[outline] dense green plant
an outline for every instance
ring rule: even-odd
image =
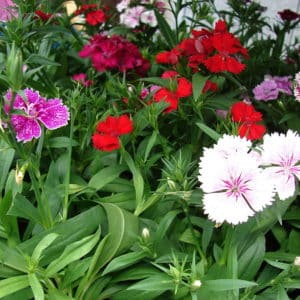
[[[252,2],[246,5],[240,1],[228,1],[230,5],[227,11],[217,12],[212,1],[168,1],[171,15],[177,21],[171,26],[159,11],[155,10],[158,26],[137,31],[119,24],[115,15],[104,24],[76,29],[72,15],[67,15],[60,0],[55,6],[48,1],[15,1],[18,5],[18,16],[0,24],[0,89],[2,97],[0,127],[0,299],[74,299],[78,300],[123,299],[241,299],[245,300],[286,299],[298,299],[297,291],[300,287],[300,220],[298,178],[295,194],[282,202],[277,196],[273,204],[241,224],[216,223],[209,219],[203,209],[203,193],[198,180],[199,160],[205,149],[212,146],[224,134],[237,135],[237,125],[229,116],[222,118],[215,110],[230,111],[232,104],[248,97],[263,115],[264,124],[269,132],[285,132],[290,128],[299,132],[299,104],[293,95],[282,95],[272,102],[256,101],[251,90],[269,73],[274,76],[294,76],[299,69],[299,54],[294,43],[287,49],[283,42],[285,34],[297,26],[299,18],[292,22],[270,26],[262,16],[259,4]],[[188,67],[188,57],[181,57],[176,65],[159,64],[155,58],[159,52],[170,51],[190,36],[192,30],[202,28],[213,33],[217,14],[227,21],[228,27],[248,50],[249,58],[245,61],[246,69],[238,75],[228,72],[212,72],[203,68],[196,71]],[[69,112],[68,124],[52,131],[42,126],[41,136],[28,142],[16,141],[16,129],[10,121],[14,113],[28,114],[20,108],[7,107],[9,88],[13,100],[24,97],[24,88],[33,89],[47,99],[62,99]],[[78,55],[94,34],[105,33],[120,35],[138,46],[142,56],[149,61],[148,73],[138,73],[133,70],[120,71],[115,69],[97,70],[88,59]],[[125,133],[123,127],[112,137],[119,147],[113,151],[98,151],[92,141],[95,134],[104,135],[99,125],[110,116],[129,116],[134,128]],[[177,109],[167,114],[168,104],[164,101],[153,101],[154,91],[149,88],[157,85],[173,91],[179,86],[178,77],[189,79],[190,94],[181,98]],[[202,92],[208,79],[217,84],[219,90]],[[160,74],[171,69],[178,71],[177,78],[162,78]],[[73,80],[72,76],[84,72],[91,83]],[[276,34],[275,38],[267,38],[260,33],[265,26]],[[54,15],[44,20],[34,12],[41,9]],[[181,13],[190,8],[190,17],[182,20]],[[287,55],[294,58],[294,64],[284,63]],[[149,93],[143,99],[141,95],[146,87]],[[212,167],[218,174],[218,160]],[[235,32],[235,23],[241,25]]]

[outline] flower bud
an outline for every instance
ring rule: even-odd
[[[150,233],[148,229],[147,228],[143,228],[142,233],[142,235],[143,239],[147,240],[150,236]]]
[[[18,166],[15,172],[15,180],[18,185],[22,184],[24,176],[29,164],[27,163],[25,163],[19,170]]]
[[[202,283],[199,279],[197,279],[193,281],[191,285],[191,289],[192,291],[196,291],[197,290],[201,287]]]
[[[300,267],[300,256],[296,256],[294,260],[294,264],[296,267]]]

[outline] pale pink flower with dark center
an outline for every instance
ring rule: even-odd
[[[21,113],[12,112],[11,117],[11,123],[16,133],[16,139],[25,143],[30,141],[34,138],[39,138],[42,132],[40,124],[41,122],[48,130],[53,130],[61,127],[67,125],[69,118],[69,112],[67,106],[63,105],[62,100],[57,98],[47,100],[39,95],[39,92],[27,88],[21,93],[16,95],[13,105],[13,110],[19,110]],[[5,96],[5,110],[8,114],[10,110],[10,103],[12,100],[12,95],[11,91],[8,91]]]
[[[296,188],[296,182],[300,180],[300,137],[298,133],[288,130],[286,134],[280,133],[274,133],[265,135],[263,139],[261,161],[262,166],[266,166],[264,171],[273,183],[280,199],[284,200],[294,195]]]
[[[130,28],[134,28],[140,25],[140,19],[141,15],[145,10],[146,9],[142,6],[133,6],[135,7],[127,8],[120,16],[120,23]]]
[[[200,169],[200,174],[198,178],[201,184],[201,188],[204,192],[203,201],[203,205],[204,211],[210,219],[218,223],[228,222],[234,225],[247,221],[249,217],[253,216],[254,214],[273,202],[274,189],[269,179],[259,166],[259,161],[249,150],[252,143],[238,137],[223,136],[213,148],[205,149],[203,156],[201,157],[199,165]]]
[[[145,11],[141,14],[140,18],[141,22],[150,26],[150,27],[154,27],[158,25],[157,20],[155,14],[153,10],[147,10],[149,11]]]

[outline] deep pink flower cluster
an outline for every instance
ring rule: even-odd
[[[117,70],[122,72],[133,69],[140,74],[145,74],[150,67],[150,63],[144,58],[142,56],[137,46],[120,36],[116,35],[109,36],[102,34],[95,34],[92,38],[88,44],[79,52],[79,56],[83,58],[88,57],[90,58],[94,67],[100,72],[110,70]]]

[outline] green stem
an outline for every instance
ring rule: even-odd
[[[194,229],[189,213],[189,209],[188,205],[185,200],[181,200],[180,202],[183,210],[185,214],[186,218],[188,222],[188,225],[194,241],[196,249],[201,259],[202,260],[204,261],[204,265],[207,265],[207,262],[206,257],[200,246],[198,242],[198,239],[195,234]]]
[[[74,126],[75,112],[74,113],[74,118],[72,112],[70,115],[70,133],[69,137],[68,154],[68,163],[66,172],[65,183],[64,181],[65,189],[63,202],[62,215],[62,219],[63,221],[67,220],[68,213],[69,199],[69,194],[70,176],[71,170],[72,150],[72,143]]]

